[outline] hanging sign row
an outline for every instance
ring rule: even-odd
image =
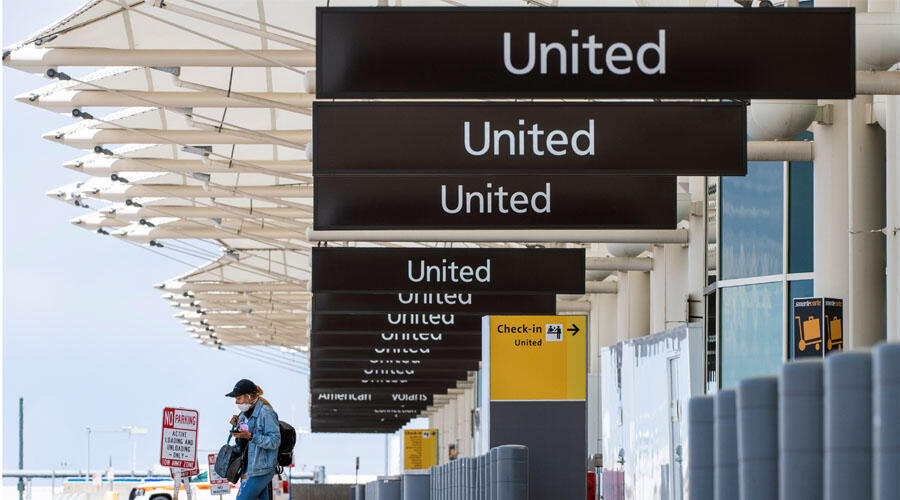
[[[454,8],[321,8],[317,9],[316,90],[318,98],[530,98],[603,97],[626,98],[651,97],[706,98],[852,98],[855,94],[855,24],[853,8],[778,8],[774,9],[557,7],[551,9],[478,7]]]

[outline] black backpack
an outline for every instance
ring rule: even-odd
[[[289,423],[278,420],[281,439],[277,456],[277,465],[283,467],[290,466],[293,462],[293,451],[296,441],[296,431]]]

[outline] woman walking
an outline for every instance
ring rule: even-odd
[[[231,424],[239,429],[232,432],[241,450],[243,450],[241,484],[236,500],[271,500],[271,489],[272,479],[276,471],[277,456],[281,438],[277,415],[268,401],[261,397],[263,393],[262,389],[248,379],[241,379],[235,385],[233,390],[225,396],[234,398],[240,413],[232,417]]]

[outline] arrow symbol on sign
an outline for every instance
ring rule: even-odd
[[[574,324],[572,324],[572,327],[567,329],[567,331],[572,332],[572,336],[574,336],[581,330]]]

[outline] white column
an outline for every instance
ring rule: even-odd
[[[650,272],[650,325],[649,332],[654,333],[666,330],[667,281],[669,269],[667,265],[668,245],[652,245],[651,249],[653,256],[653,268]]]
[[[617,340],[621,341],[648,335],[650,331],[650,277],[648,272],[638,271],[628,271],[626,272],[617,272],[618,282],[617,305]]]
[[[858,97],[850,102],[849,111],[848,145],[849,255],[849,294],[845,303],[845,323],[849,334],[845,346],[853,349],[871,346],[885,338],[885,236],[879,231],[885,227],[885,140],[883,130],[875,124],[866,124],[867,111],[872,105],[872,95]]]
[[[829,125],[815,123],[812,127],[816,143],[816,154],[814,168],[814,246],[814,295],[847,299],[845,306],[849,303],[849,249],[848,236],[849,230],[847,146],[848,112],[851,101],[840,100],[828,101],[820,100],[820,105],[832,104],[833,108],[833,123]]]
[[[886,133],[886,165],[887,237],[886,247],[887,263],[887,305],[887,340],[894,342],[900,342],[900,233],[900,199],[900,133],[900,96],[887,96],[885,103],[885,121],[884,126]]]

